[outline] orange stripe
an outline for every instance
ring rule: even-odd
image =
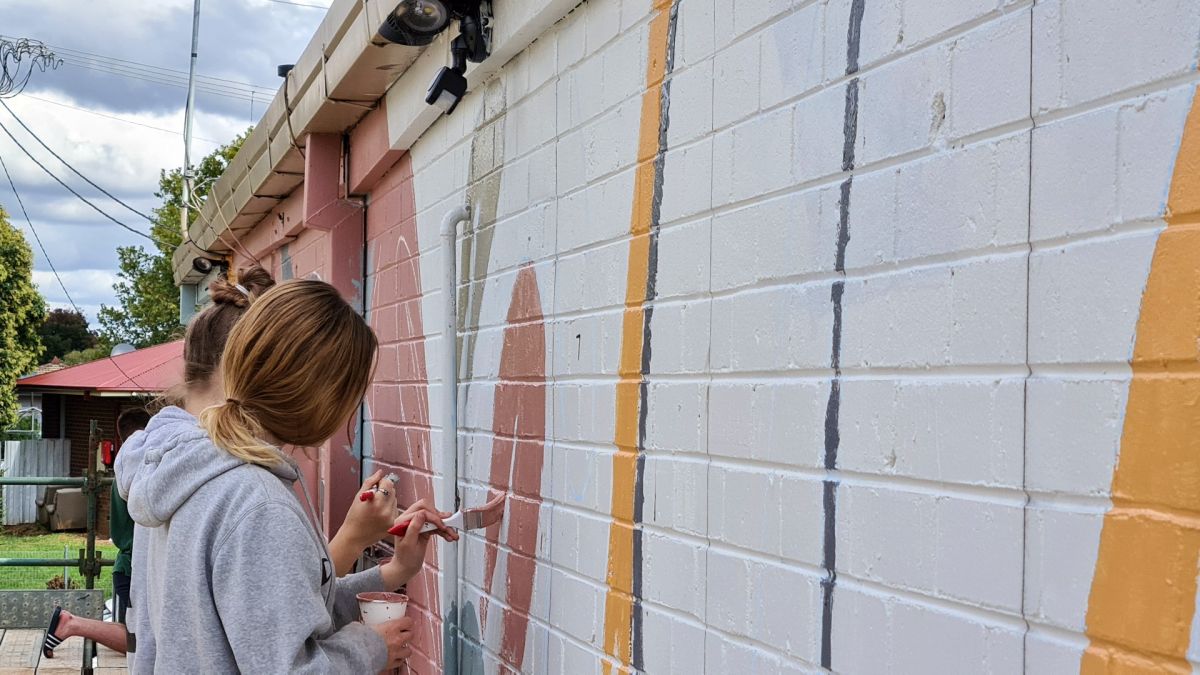
[[[632,648],[633,528],[643,338],[655,177],[654,159],[659,153],[659,128],[661,116],[661,86],[665,76],[670,20],[670,0],[655,0],[655,14],[650,24],[646,81],[647,90],[643,93],[630,232],[626,302],[623,322],[616,404],[615,442],[617,451],[613,459],[612,505],[607,577],[608,589],[605,605],[604,652],[618,663],[620,672],[629,672]],[[605,674],[612,672],[613,665],[606,660],[603,665]]]
[[[1105,515],[1086,619],[1086,633],[1090,640],[1081,662],[1081,673],[1192,672],[1186,658],[1196,601],[1198,564],[1200,560],[1200,373],[1196,372],[1200,348],[1200,97],[1193,100],[1175,167],[1165,216],[1167,227],[1157,241],[1139,317],[1133,357],[1131,382],[1119,458],[1112,482],[1112,509]]]

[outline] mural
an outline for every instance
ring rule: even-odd
[[[650,27],[645,91],[642,102],[628,259],[628,272],[617,389],[615,442],[617,449],[613,459],[612,505],[608,553],[607,594],[605,605],[604,644],[605,653],[616,660],[622,673],[642,666],[642,635],[639,602],[641,596],[642,568],[641,511],[643,504],[644,459],[641,454],[644,442],[647,406],[646,375],[649,371],[652,311],[658,262],[658,228],[662,197],[663,169],[669,120],[670,82],[679,5],[670,0],[656,0]],[[604,673],[612,673],[612,663],[604,661]]]
[[[542,499],[541,490],[545,454],[546,406],[546,338],[536,274],[531,266],[525,266],[517,275],[508,312],[494,402],[490,488],[509,493],[504,520],[486,529],[484,587],[479,612],[481,634],[486,635],[489,622],[499,612],[502,626],[498,653],[504,664],[517,671],[523,667],[533,592]],[[501,598],[506,604],[501,608],[490,608],[489,597]],[[497,568],[503,558],[504,576],[498,579]]]
[[[433,498],[433,467],[431,453],[428,378],[425,353],[425,335],[421,306],[422,290],[411,158],[406,154],[372,191],[367,217],[368,246],[373,250],[370,280],[371,297],[368,319],[381,341],[379,364],[367,401],[372,416],[368,432],[375,462],[398,470],[397,499],[404,505],[422,497]],[[440,672],[443,661],[436,547],[430,546],[425,570],[406,586],[411,599],[410,613],[421,612],[415,646],[423,665],[413,665],[415,672]]]
[[[1089,646],[1082,659],[1082,673],[1125,672],[1193,672],[1187,658],[1197,600],[1197,571],[1200,561],[1200,398],[1197,364],[1200,335],[1200,98],[1195,98],[1186,124],[1164,214],[1167,226],[1157,241],[1137,325],[1130,386],[1118,464],[1112,478],[1112,508],[1105,516],[1086,618]]]

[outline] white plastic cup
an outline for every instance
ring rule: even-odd
[[[364,592],[357,595],[362,621],[368,626],[381,624],[405,616],[409,597],[403,594],[388,592]]]

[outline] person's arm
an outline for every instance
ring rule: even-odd
[[[279,673],[378,672],[388,665],[388,647],[377,632],[363,624],[351,623],[322,639],[314,637],[333,628],[322,590],[323,574],[330,571],[302,513],[281,502],[268,502],[249,511],[217,547],[214,556],[214,600],[240,672]],[[333,579],[331,592],[337,593],[338,580]]]

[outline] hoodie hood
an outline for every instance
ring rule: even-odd
[[[181,408],[170,405],[151,418],[145,430],[130,436],[117,454],[116,475],[119,492],[127,500],[129,514],[135,522],[145,527],[158,527],[169,521],[177,510],[202,486],[225,473],[246,464],[213,444],[194,416]],[[266,468],[283,480],[294,482],[299,475],[295,464],[286,460],[278,465]]]

